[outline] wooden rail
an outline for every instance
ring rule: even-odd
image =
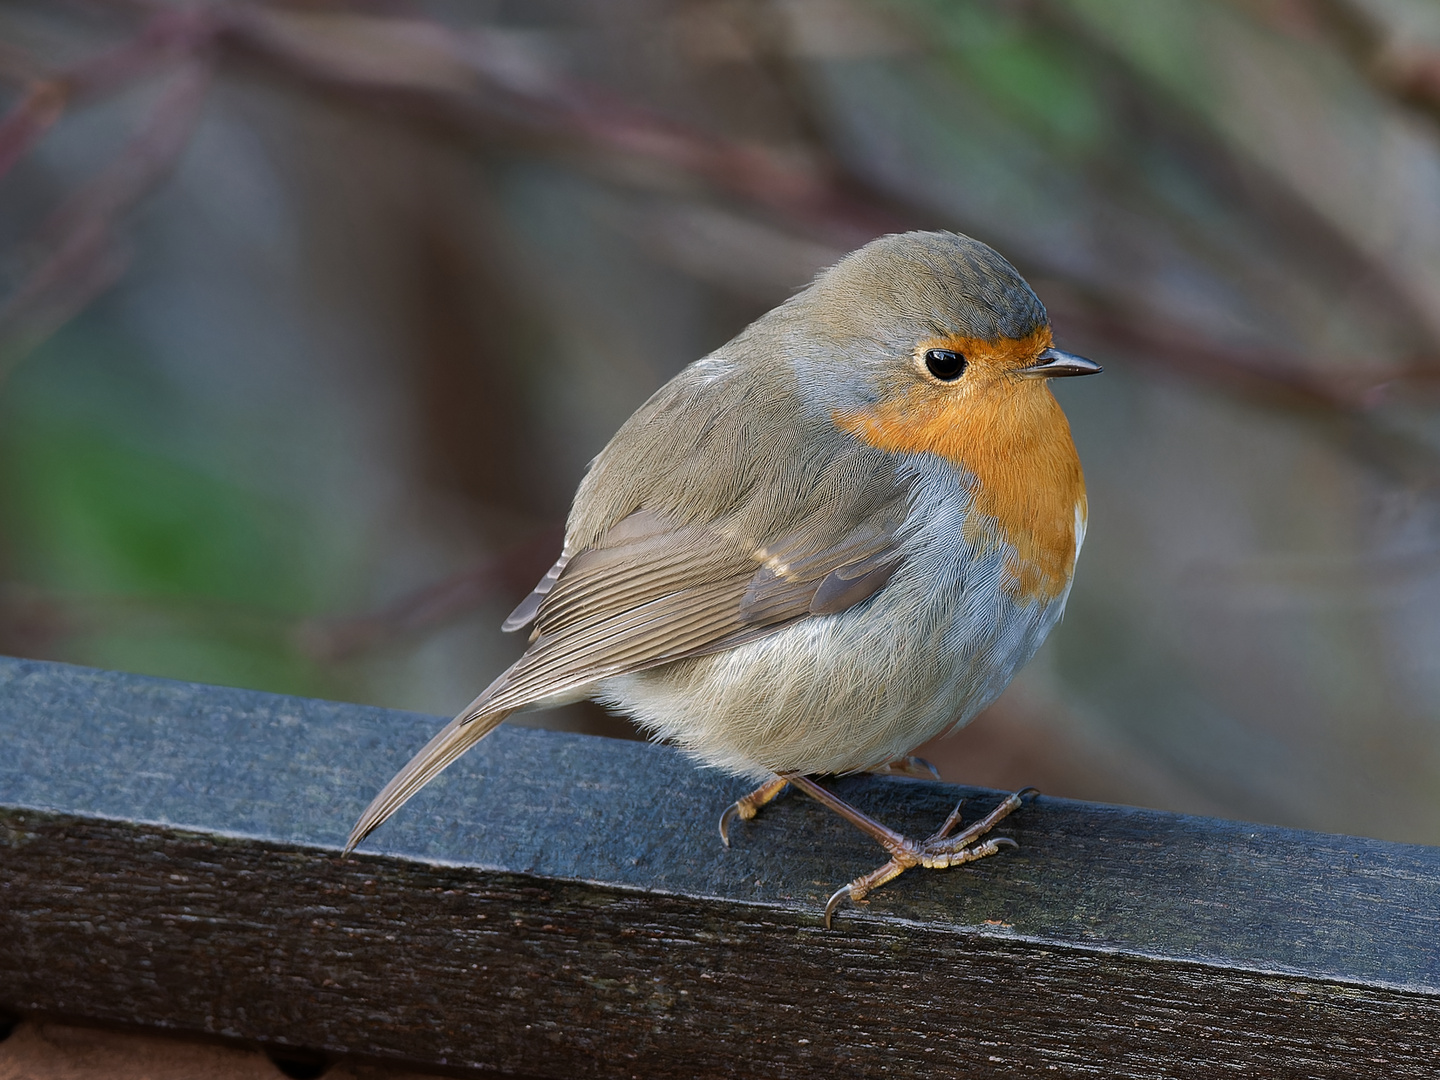
[[[665,747],[506,727],[485,741],[346,861],[339,854],[348,828],[371,795],[439,724],[433,717],[17,660],[0,663],[0,1010],[219,1036],[280,1047],[538,1077],[852,1076],[1351,1077],[1440,1075],[1440,850],[1041,797],[1004,825],[1021,849],[947,872],[912,872],[823,930],[820,910],[832,888],[880,861],[873,845],[823,809],[793,794],[737,829],[731,850],[718,843],[716,816],[746,785],[693,767]],[[924,834],[966,793],[982,811],[997,795],[914,781],[849,777],[836,787],[886,822]]]

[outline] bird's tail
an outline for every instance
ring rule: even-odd
[[[468,749],[498,726],[513,710],[477,714],[473,704],[450,722],[421,749],[385,786],[367,807],[351,831],[345,850],[346,855],[392,815],[407,801]]]

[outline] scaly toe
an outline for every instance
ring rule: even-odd
[[[987,839],[972,846],[955,848],[945,845],[936,845],[920,850],[920,865],[928,869],[943,869],[960,865],[993,855],[1005,848],[1018,849],[1020,845],[1011,838],[1002,836]]]
[[[966,800],[961,799],[941,826],[925,841],[925,845],[931,845],[947,839],[955,828],[961,823],[963,810]]]

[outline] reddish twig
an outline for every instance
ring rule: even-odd
[[[36,82],[0,126],[0,173],[33,146],[71,100],[97,96],[186,56],[189,60],[167,89],[144,127],[110,166],[66,202],[41,231],[48,255],[0,314],[0,329],[12,336],[19,326],[31,340],[60,324],[113,281],[124,265],[114,237],[117,218],[157,185],[180,155],[198,116],[210,69],[198,56],[213,40],[309,86],[433,123],[490,144],[504,140],[566,154],[582,154],[623,170],[628,183],[671,189],[697,186],[764,211],[770,217],[818,235],[838,249],[853,247],[876,234],[925,225],[925,214],[890,207],[831,171],[750,145],[697,132],[600,90],[567,79],[538,65],[526,67],[482,33],[452,31],[434,22],[334,14],[299,14],[236,3],[225,8],[161,11],[136,38],[52,80]],[[1069,278],[1046,297],[1061,328],[1120,347],[1147,364],[1271,405],[1348,418],[1363,415],[1386,384],[1399,378],[1433,380],[1440,364],[1424,362],[1405,372],[1356,367],[1344,378],[1317,374],[1301,357],[1279,350],[1240,350],[1151,315],[1130,311]],[[532,542],[363,617],[308,622],[296,632],[305,652],[319,659],[337,659],[435,627],[487,601],[502,589],[523,592],[543,570]],[[1415,85],[1429,89],[1438,66],[1424,68]]]
[[[158,10],[135,36],[54,75],[52,79],[63,87],[69,101],[79,104],[109,95],[144,78],[150,77],[169,65],[193,56],[208,44],[225,23],[223,12],[202,5],[186,6],[166,6]]]
[[[27,153],[62,115],[66,104],[66,94],[62,83],[54,80],[44,80],[32,84],[12,110],[0,122],[0,177],[4,176],[23,155]]]
[[[841,251],[883,233],[923,226],[921,213],[910,215],[853,192],[839,177],[752,146],[696,132],[590,87],[539,70],[517,79],[512,60],[484,44],[484,35],[462,34],[427,24],[431,45],[453,65],[462,60],[476,74],[474,84],[402,83],[388,67],[383,78],[367,79],[361,63],[340,65],[291,26],[248,8],[250,16],[231,25],[234,38],[253,54],[315,87],[401,108],[486,139],[523,139],[624,163],[630,183],[646,183],[635,164],[653,167],[658,183],[674,187],[674,177],[737,198],[818,235]],[[1055,273],[1072,288],[1062,318],[1189,378],[1216,383],[1275,405],[1353,411],[1374,403],[1370,390],[1379,383],[1440,372],[1440,358],[1417,358],[1411,371],[1399,373],[1356,362],[1349,368],[1365,373],[1339,382],[1314,376],[1301,356],[1281,350],[1246,350],[1219,343],[1197,328],[1179,334],[1157,315],[1140,312],[1117,318],[1115,303],[1092,299],[1089,284]]]
[[[170,8],[156,15],[137,36],[63,71],[32,80],[24,95],[0,122],[0,178],[43,137],[68,107],[110,94],[193,53],[211,38],[220,24],[216,16],[200,8]]]
[[[1343,371],[1315,372],[1290,351],[1222,345],[1169,323],[1155,321],[1141,312],[1119,312],[1100,301],[1079,299],[1066,287],[1046,288],[1044,280],[1037,280],[1052,318],[1067,332],[1108,343],[1142,360],[1149,367],[1167,371],[1191,381],[1206,382],[1259,404],[1296,410],[1362,415],[1381,403],[1386,388],[1399,384],[1430,387],[1440,383],[1440,366],[1420,359],[1402,368],[1355,365]]]
[[[915,227],[925,221],[851,189],[841,177],[753,146],[697,132],[599,90],[574,82],[535,64],[527,66],[482,32],[459,32],[430,21],[379,18],[338,11],[303,14],[246,3],[169,25],[159,15],[137,41],[95,60],[85,85],[92,88],[116,84],[159,48],[189,48],[214,38],[308,85],[420,118],[490,142],[504,139],[597,157],[624,168],[628,182],[667,187],[696,183],[769,212],[844,250],[880,233]],[[1312,375],[1302,357],[1280,351],[1241,350],[1209,339],[1200,331],[1176,332],[1163,320],[1140,312],[1116,316],[1117,304],[1093,299],[1085,282],[1073,282],[1073,299],[1056,311],[1064,321],[1189,378],[1218,384],[1275,405],[1354,412],[1374,402],[1373,388],[1397,374],[1376,372],[1340,383]],[[83,252],[94,251],[93,222],[81,222],[69,231],[70,245],[55,245],[51,262],[33,281],[38,290],[52,278],[67,280],[65,268],[87,264]],[[125,183],[114,169],[85,206],[110,202],[109,218],[149,188],[146,183]],[[1408,373],[1428,377],[1440,364],[1425,357]],[[1355,363],[1350,370],[1375,371]]]
[[[391,20],[398,40],[433,51],[431,70],[417,70],[408,82],[390,65],[377,61],[369,74],[362,55],[338,55],[312,20],[299,25],[293,17],[252,6],[236,11],[225,39],[309,85],[402,109],[488,139],[516,139],[599,156],[626,166],[633,182],[636,163],[664,171],[672,187],[676,178],[692,185],[697,180],[718,191],[774,211],[786,219],[820,230],[844,249],[883,233],[910,228],[913,224],[848,191],[825,172],[783,158],[763,148],[698,132],[602,90],[536,66],[519,71],[514,57],[479,30],[462,33],[431,23]],[[437,76],[436,70],[455,72],[462,67],[471,79]]]
[[[198,120],[211,75],[210,64],[192,59],[172,77],[144,124],[111,163],[91,181],[69,196],[42,226],[32,241],[42,253],[32,274],[0,309],[0,346],[11,359],[36,345],[112,284],[122,272],[127,261],[114,235],[117,220],[167,176],[183,151]]]
[[[1330,39],[1347,55],[1358,71],[1369,79],[1380,90],[1398,100],[1425,111],[1440,121],[1440,47],[1407,38],[1400,22],[1393,14],[1388,22],[1384,8],[1351,0],[1311,0],[1315,23],[1329,29]]]

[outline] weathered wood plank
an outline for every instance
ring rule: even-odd
[[[348,826],[376,788],[439,723],[427,716],[0,659],[0,1007],[536,1076],[854,1075],[1005,1075],[1038,1070],[1111,1077],[1212,1076],[1224,1068],[1293,1076],[1440,1075],[1440,850],[1041,798],[1005,825],[1022,849],[957,870],[910,874],[823,931],[819,908],[836,884],[879,861],[873,846],[817,806],[793,796],[737,830],[734,849],[720,847],[713,821],[744,785],[695,769],[666,748],[503,727],[403,811],[352,860],[338,858]],[[928,832],[960,791],[943,785],[859,777],[839,782],[846,795],[892,824]],[[995,794],[971,792],[981,810]]]

